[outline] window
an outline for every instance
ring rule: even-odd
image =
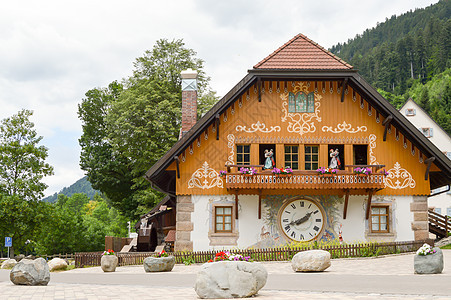
[[[450,217],[451,217],[451,209],[449,206],[447,209],[447,216]]]
[[[291,167],[291,168],[296,170],[299,169],[299,159],[298,155],[299,151],[299,146],[297,145],[285,145],[285,163],[284,167]]]
[[[438,214],[441,214],[441,208],[436,208],[438,207],[434,208],[434,212]]]
[[[451,152],[447,152],[445,153],[449,160],[450,159],[451,161]]]
[[[367,165],[368,163],[367,155],[368,151],[368,145],[353,145],[354,157],[354,164],[357,165]]]
[[[232,207],[230,206],[216,206],[215,209],[215,232],[232,232]]]
[[[416,110],[411,108],[410,109],[406,109],[405,111],[405,115],[408,116],[415,116],[416,114]]]
[[[237,165],[250,165],[250,145],[237,145]]]
[[[288,109],[290,113],[305,112],[314,112],[314,93],[312,92],[308,94],[307,94],[303,92],[298,92],[295,94],[291,92],[289,94]]]
[[[305,170],[314,170],[318,169],[318,156],[319,158],[318,151],[319,146],[305,146]]]
[[[372,206],[371,209],[371,232],[376,233],[388,233],[389,231],[389,206]]]
[[[428,137],[428,138],[433,136],[433,128],[421,128],[421,130],[424,136]]]

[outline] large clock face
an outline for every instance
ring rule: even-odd
[[[321,208],[313,201],[305,199],[297,199],[295,200],[289,201],[282,206],[278,215],[279,224],[283,233],[284,233],[287,238],[297,241],[309,241],[318,237],[321,232],[325,221],[325,217]]]

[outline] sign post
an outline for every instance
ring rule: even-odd
[[[8,247],[8,258],[11,258],[9,257],[10,255],[10,247],[12,247],[12,237],[5,237],[5,247]]]

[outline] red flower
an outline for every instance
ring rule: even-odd
[[[216,255],[216,257],[220,256],[224,256],[225,254],[225,252],[221,251],[222,252],[218,252]]]
[[[207,261],[209,262],[213,262],[213,260],[211,259],[209,260]]]

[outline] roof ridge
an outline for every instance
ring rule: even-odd
[[[353,66],[348,63],[342,59],[332,53],[317,43],[301,33],[299,33],[291,39],[262,60],[253,67],[255,69],[259,68],[261,66],[272,59],[275,56],[280,53],[286,48],[294,42],[299,39],[302,39],[311,45],[315,47],[323,53],[327,55],[345,67],[349,69],[353,69]]]

